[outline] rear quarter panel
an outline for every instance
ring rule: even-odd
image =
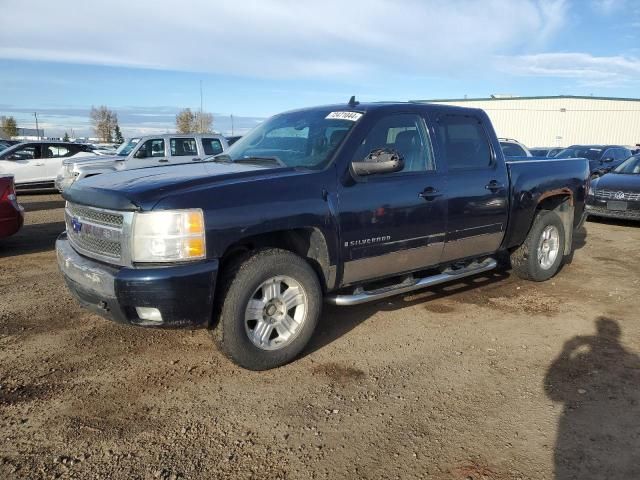
[[[578,225],[584,213],[590,174],[588,161],[581,159],[566,159],[548,160],[514,161],[507,161],[507,167],[510,178],[510,203],[509,222],[503,246],[509,248],[521,245],[524,241],[534,220],[539,203],[553,195],[566,195],[570,196],[574,210],[574,227]]]

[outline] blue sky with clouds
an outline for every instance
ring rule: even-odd
[[[322,0],[227,0],[139,1],[3,0],[0,21],[0,114],[13,114],[22,126],[32,126],[35,110],[48,135],[56,135],[72,128],[78,134],[89,134],[87,112],[91,105],[105,104],[118,112],[125,135],[172,130],[176,111],[183,107],[199,108],[199,82],[203,83],[205,110],[215,113],[215,128],[229,134],[231,113],[238,131],[246,130],[264,117],[283,110],[310,105],[345,101],[354,93],[362,100],[399,100],[433,98],[484,97],[495,93],[519,95],[553,95],[560,94],[638,97],[640,90],[640,0]]]

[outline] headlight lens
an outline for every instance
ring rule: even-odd
[[[594,191],[593,186],[589,186],[588,192],[588,196],[594,196]]]
[[[206,254],[204,217],[201,209],[194,210],[162,211],[135,214],[133,222],[132,257],[133,262],[150,262],[154,263],[196,260],[205,258]]]

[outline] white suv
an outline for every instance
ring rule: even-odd
[[[96,158],[97,156],[90,145],[67,142],[43,141],[35,141],[16,144],[0,152],[0,175],[10,174],[14,176],[16,188],[22,191],[52,189],[58,172],[62,166],[64,160],[73,158],[84,157]]]

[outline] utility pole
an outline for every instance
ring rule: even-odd
[[[202,80],[200,80],[200,133],[203,133],[203,95],[202,84]]]
[[[37,139],[40,140],[40,135],[38,123],[37,112],[34,112],[34,114],[36,126]]]
[[[234,121],[233,114],[230,115],[231,123],[231,136],[234,136]]]

